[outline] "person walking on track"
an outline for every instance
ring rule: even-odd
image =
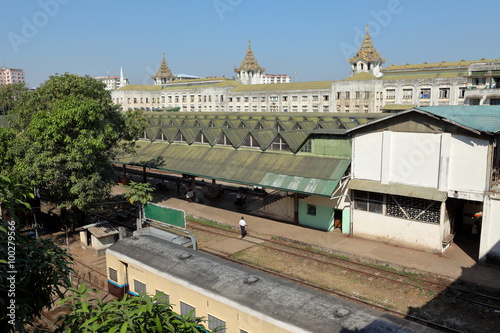
[[[239,220],[239,224],[241,231],[241,238],[244,238],[246,235],[247,234],[246,229],[246,223],[243,216],[242,215],[240,222]]]

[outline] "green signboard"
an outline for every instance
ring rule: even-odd
[[[145,218],[175,226],[182,228],[186,228],[186,224],[185,215],[184,211],[152,203],[147,203],[144,208],[144,212]]]

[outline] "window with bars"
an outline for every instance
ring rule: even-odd
[[[181,314],[182,316],[186,316],[190,314],[191,319],[192,318],[196,317],[196,309],[192,306],[188,304],[181,301],[180,304],[180,308]]]
[[[439,98],[444,99],[448,99],[450,96],[450,88],[439,88]]]
[[[423,99],[430,99],[431,91],[431,89],[429,88],[424,88],[420,90],[420,98]]]
[[[134,289],[137,294],[146,294],[146,284],[143,283],[134,279]]]
[[[395,91],[396,93],[395,89],[387,89],[386,92],[386,99],[391,99],[389,100],[395,99]]]
[[[360,210],[382,214],[383,212],[383,194],[371,192],[361,191],[354,191],[353,195],[354,205],[355,209]]]
[[[413,89],[403,89],[403,99],[413,99]]]
[[[109,279],[112,281],[117,282],[117,270],[110,267],[109,268]]]
[[[300,151],[303,152],[307,153],[311,153],[312,151],[312,145],[311,140],[308,140],[302,147]]]
[[[440,202],[417,198],[393,195],[387,195],[386,204],[386,215],[417,221],[433,223],[440,223]]]
[[[169,296],[168,294],[164,293],[164,292],[159,290],[155,290],[155,295],[157,296],[157,300],[161,300],[161,301],[166,303],[170,303]]]
[[[208,317],[208,327],[210,330],[214,330],[217,329],[217,332],[220,333],[224,333],[226,332],[225,323],[226,322],[216,317],[209,314]]]

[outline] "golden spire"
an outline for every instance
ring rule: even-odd
[[[264,72],[265,68],[260,67],[257,61],[251,48],[251,43],[249,39],[248,44],[248,48],[244,59],[240,67],[234,69],[235,72],[239,72],[243,70],[248,71],[246,72],[253,71],[257,71]]]
[[[371,37],[369,33],[369,26],[370,25],[366,24],[366,35],[365,35],[361,46],[354,58],[349,59],[349,63],[355,62],[361,59],[371,62],[381,60],[381,62],[385,62],[385,59],[381,57],[375,48],[372,41]]]
[[[164,83],[169,81],[174,80],[178,77],[172,74],[169,68],[165,59],[165,53],[163,53],[163,58],[159,68],[155,76],[151,76],[153,77],[151,78],[156,80],[159,79]]]

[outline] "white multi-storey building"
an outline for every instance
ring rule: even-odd
[[[103,76],[93,77],[97,80],[103,82],[106,86],[105,90],[109,90],[111,91],[119,89],[128,85],[128,79],[123,76],[123,70],[121,67],[120,72],[120,77],[112,76]]]
[[[0,85],[12,84],[17,83],[25,83],[25,74],[23,70],[21,69],[8,68],[4,67],[0,67]]]
[[[290,83],[291,81],[291,79],[289,75],[285,74],[264,74],[263,79],[263,84],[267,84],[284,83]]]
[[[354,57],[349,60],[351,75],[344,80],[313,82],[289,82],[289,77],[265,74],[265,69],[259,65],[249,43],[247,51],[240,67],[235,68],[236,81],[224,78],[182,79],[172,74],[169,69],[164,57],[156,75],[152,77],[155,81],[154,86],[128,86],[113,93],[114,101],[126,108],[164,109],[177,108],[182,111],[282,112],[347,112],[352,113],[397,112],[415,107],[455,105],[495,105],[500,103],[500,59],[414,64],[392,65],[387,68],[382,67],[385,61],[375,48],[367,25],[366,34],[360,48]],[[278,82],[278,77],[287,83]]]

